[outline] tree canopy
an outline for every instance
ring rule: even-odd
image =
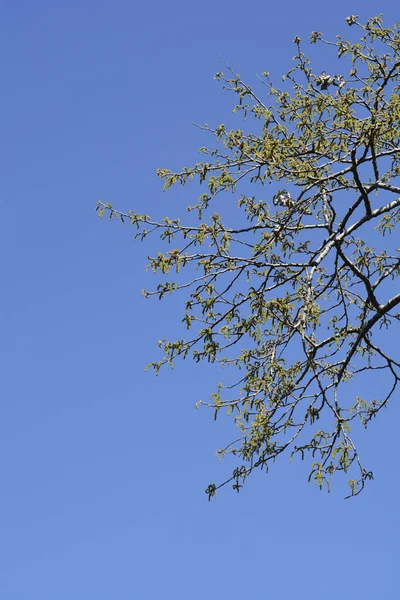
[[[394,395],[400,376],[400,364],[390,351],[390,340],[400,319],[400,293],[395,279],[400,275],[400,255],[393,236],[400,219],[400,186],[395,184],[400,172],[400,83],[400,24],[385,28],[381,15],[360,23],[356,14],[346,18],[348,26],[359,32],[356,43],[337,36],[335,41],[326,40],[321,32],[311,32],[310,43],[326,45],[337,53],[337,73],[315,73],[298,36],[293,41],[296,52],[293,65],[278,88],[267,71],[261,74],[258,92],[228,66],[214,77],[237,99],[234,111],[245,118],[242,128],[230,129],[223,124],[214,127],[204,126],[215,145],[199,149],[205,160],[178,172],[158,169],[166,189],[196,180],[206,189],[189,208],[199,218],[184,225],[178,217],[156,220],[133,210],[123,214],[109,203],[98,203],[99,212],[132,223],[137,240],[155,234],[161,236],[161,251],[149,259],[152,270],[161,275],[157,290],[143,292],[146,296],[182,293],[185,299],[183,321],[188,332],[184,339],[161,340],[162,358],[150,366],[156,371],[180,358],[221,364],[224,381],[218,384],[209,400],[196,403],[211,407],[215,419],[221,411],[233,416],[239,434],[218,453],[235,455],[237,463],[233,473],[219,484],[210,484],[206,491],[210,498],[228,482],[238,491],[252,471],[268,468],[281,454],[310,460],[310,480],[327,489],[335,472],[349,473],[349,496],[358,494],[372,474],[359,455],[354,436],[357,421],[366,427]],[[362,388],[367,393],[371,375],[379,375],[381,397],[368,397],[355,391]],[[226,215],[215,211],[220,194],[227,194],[231,209]]]

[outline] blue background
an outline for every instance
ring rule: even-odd
[[[173,301],[144,300],[140,289],[151,288],[155,280],[144,268],[147,255],[157,247],[155,239],[143,245],[133,242],[131,229],[97,219],[94,209],[99,198],[120,208],[174,216],[197,196],[196,188],[164,194],[154,171],[159,167],[177,168],[198,161],[197,148],[207,142],[191,121],[216,125],[228,118],[233,99],[213,80],[221,55],[249,81],[265,69],[278,77],[291,66],[293,36],[307,38],[312,29],[331,37],[350,34],[344,20],[352,12],[366,18],[377,13],[376,2],[279,2],[173,2],[1,0],[0,4],[1,98],[1,291],[0,538],[0,597],[4,600],[53,600],[249,598],[399,598],[398,438],[400,411],[397,398],[358,440],[365,461],[376,477],[360,497],[346,502],[344,478],[329,495],[306,483],[306,465],[281,460],[269,474],[253,476],[239,496],[226,488],[209,504],[203,490],[209,482],[223,479],[234,465],[216,460],[215,450],[232,437],[232,424],[224,418],[214,423],[211,413],[195,410],[194,402],[209,395],[216,373],[187,362],[157,377],[143,371],[146,364],[158,356],[157,340],[173,332],[182,308]],[[389,26],[398,16],[391,1],[378,3]]]

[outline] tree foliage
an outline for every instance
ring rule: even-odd
[[[311,33],[311,44],[325,44],[337,51],[339,74],[315,73],[298,37],[293,40],[296,50],[294,65],[283,78],[282,89],[275,86],[267,72],[260,77],[263,93],[257,92],[227,66],[228,76],[219,71],[215,78],[237,98],[234,112],[256,119],[253,134],[246,122],[241,129],[202,127],[213,137],[216,147],[199,149],[206,159],[178,172],[159,169],[165,189],[197,179],[206,190],[188,210],[198,212],[195,224],[184,225],[178,218],[165,218],[159,221],[132,211],[124,215],[109,204],[98,203],[99,213],[130,221],[139,240],[156,233],[172,247],[149,259],[152,270],[162,275],[157,289],[144,295],[159,297],[182,290],[186,299],[183,321],[188,331],[186,338],[160,341],[164,357],[151,365],[155,371],[179,358],[223,364],[226,381],[219,384],[208,402],[197,403],[212,407],[215,418],[222,410],[233,416],[240,436],[218,453],[235,455],[238,464],[231,476],[218,485],[210,484],[206,491],[210,498],[229,481],[237,491],[255,469],[266,469],[283,453],[310,459],[310,478],[323,488],[337,471],[349,472],[350,495],[358,494],[373,474],[363,465],[352,436],[356,421],[365,426],[385,407],[399,383],[399,364],[386,348],[400,314],[395,312],[400,300],[396,279],[400,274],[400,256],[392,237],[400,218],[400,187],[395,184],[400,172],[399,116],[400,25],[385,29],[380,15],[362,24],[354,14],[345,21],[360,33],[355,43],[338,36],[336,41],[327,41],[320,32]],[[380,398],[359,397],[355,392],[373,373],[382,381]],[[237,208],[224,218],[213,210],[221,193],[238,198]]]

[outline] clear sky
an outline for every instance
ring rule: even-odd
[[[333,38],[336,33],[349,34],[343,19],[353,12],[364,18],[378,13],[376,2],[292,2],[182,1],[137,3],[130,0],[0,0],[1,104],[1,262],[0,567],[1,600],[157,600],[325,598],[397,599],[399,595],[399,397],[358,439],[366,461],[376,478],[358,499],[344,501],[345,483],[339,480],[329,496],[306,482],[306,467],[283,459],[269,474],[252,476],[239,496],[225,487],[210,504],[203,491],[209,482],[222,480],[233,465],[218,462],[214,453],[232,433],[230,421],[214,423],[210,413],[195,410],[195,401],[208,395],[213,375],[187,362],[157,377],[144,371],[145,364],[158,357],[157,340],[173,330],[173,318],[180,319],[175,303],[144,300],[140,290],[153,284],[152,275],[145,272],[146,257],[155,241],[143,246],[132,241],[132,230],[96,218],[96,200],[111,201],[117,208],[174,215],[175,191],[164,194],[154,171],[159,167],[177,168],[194,162],[204,140],[190,121],[219,124],[231,110],[232,100],[212,78],[220,68],[219,54],[249,80],[265,69],[278,77],[291,65],[293,37],[318,30]],[[389,24],[400,17],[393,1],[378,3]],[[187,188],[184,193],[187,205],[198,191]]]

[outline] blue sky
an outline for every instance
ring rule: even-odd
[[[154,241],[142,246],[133,242],[131,229],[96,219],[96,200],[110,201],[118,208],[172,215],[193,199],[196,189],[165,195],[154,171],[159,167],[178,168],[196,161],[203,138],[190,122],[220,123],[230,112],[232,100],[212,78],[220,68],[219,54],[249,80],[264,69],[279,77],[291,63],[293,36],[307,37],[311,30],[348,34],[343,18],[354,12],[365,18],[377,13],[375,2],[248,3],[222,1],[146,3],[118,0],[43,1],[4,0],[0,4],[0,49],[2,57],[1,133],[1,208],[2,280],[0,452],[1,460],[0,525],[0,597],[5,600],[201,599],[258,597],[264,599],[353,597],[373,600],[399,597],[398,436],[399,406],[394,402],[359,440],[366,461],[376,478],[356,500],[344,501],[344,481],[329,496],[306,483],[306,467],[283,460],[267,475],[254,476],[240,495],[225,489],[209,504],[203,491],[209,482],[221,480],[232,465],[218,462],[214,453],[231,431],[229,422],[213,422],[210,414],[194,409],[195,400],[208,395],[214,374],[187,363],[157,377],[143,371],[146,364],[158,357],[156,341],[173,331],[179,312],[174,302],[145,301],[140,292],[154,280],[143,268]],[[391,1],[378,4],[390,25],[398,17]]]

